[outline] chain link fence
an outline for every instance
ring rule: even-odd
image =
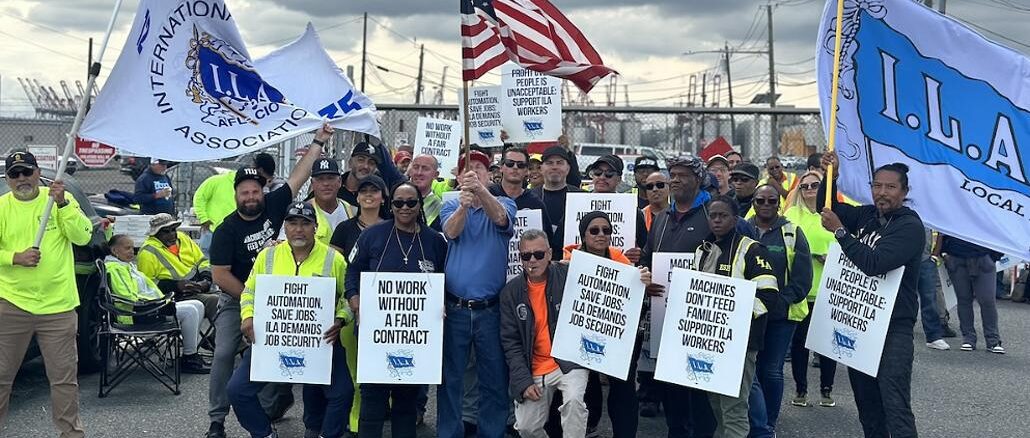
[[[790,108],[705,108],[683,107],[638,108],[630,107],[564,107],[563,112],[563,129],[574,149],[581,144],[607,144],[651,147],[669,156],[698,153],[703,147],[718,137],[723,137],[748,159],[760,164],[768,156],[779,155],[787,167],[802,168],[808,154],[825,150],[826,143],[818,110]],[[0,118],[0,150],[5,154],[13,149],[42,150],[55,148],[59,156],[71,127],[70,119],[40,119]],[[379,105],[383,143],[391,147],[413,142],[417,118],[423,116],[458,120],[458,107],[454,105],[399,105]],[[89,168],[75,162],[73,177],[86,194],[103,194],[110,190],[133,191],[135,175],[147,166],[148,157],[117,156],[103,168]],[[193,193],[203,180],[215,174],[233,170],[250,163],[257,150],[242,156],[225,160],[179,164],[170,169],[177,207],[181,212],[189,209]],[[310,133],[265,150],[278,159],[277,174],[284,177],[313,137]],[[341,160],[344,166],[351,147],[363,138],[361,134],[346,133],[334,137],[329,154]]]

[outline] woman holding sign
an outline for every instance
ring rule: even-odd
[[[395,186],[390,196],[394,219],[384,221],[366,229],[357,240],[354,258],[347,271],[346,280],[346,296],[355,315],[359,319],[360,278],[362,272],[383,272],[428,273],[443,272],[446,259],[447,244],[441,234],[429,228],[424,219],[422,205],[423,199],[417,187],[410,182],[402,182]],[[408,438],[416,436],[416,401],[419,395],[420,385],[361,384],[360,389],[362,395],[359,425],[359,437],[381,437],[388,410],[391,416],[393,438]]]
[[[904,270],[886,334],[877,375],[873,377],[849,368],[849,376],[865,437],[917,437],[914,415],[911,408],[911,381],[913,354],[913,330],[919,308],[917,286],[925,240],[923,225],[917,213],[903,205],[909,192],[908,167],[900,162],[877,167],[871,184],[873,205],[851,206],[837,201],[836,184],[822,184],[818,200],[826,199],[826,191],[831,190],[831,208],[822,211],[822,226],[833,233],[844,254],[864,275],[881,276],[904,266]],[[836,153],[828,153],[823,156],[823,167],[839,168]]]
[[[718,195],[708,204],[708,224],[712,234],[703,241],[695,253],[696,266],[699,271],[730,277],[750,280],[756,282],[756,297],[740,391],[736,398],[709,392],[709,400],[718,425],[714,436],[746,438],[749,432],[749,395],[755,375],[758,352],[764,345],[769,308],[775,309],[783,299],[779,295],[778,281],[770,261],[771,257],[766,247],[752,239],[739,233],[737,229],[739,207],[734,199],[726,195]]]

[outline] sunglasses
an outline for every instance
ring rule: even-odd
[[[644,185],[644,188],[648,191],[650,191],[656,189],[665,189],[667,184],[664,182],[658,182],[654,183],[649,183]]]
[[[799,188],[803,190],[814,190],[819,188],[820,183],[816,182],[812,183],[806,184],[799,184]]]
[[[733,176],[735,177],[731,177],[729,181],[732,182],[740,182],[744,183],[749,182],[753,180],[752,178],[737,176]]]
[[[766,205],[773,206],[778,204],[780,200],[773,198],[756,198],[752,200],[755,205],[761,205],[765,206]]]
[[[518,161],[509,159],[505,159],[502,163],[505,167],[512,168],[524,169],[528,167],[528,163],[524,161]]]
[[[603,171],[599,169],[594,169],[596,170],[591,171],[590,175],[595,178],[603,176],[605,178],[610,179],[615,177],[618,173],[613,170]]]
[[[24,176],[26,177],[31,176],[35,171],[32,169],[21,167],[11,169],[11,170],[7,172],[8,177],[14,179]]]
[[[531,252],[520,252],[520,256],[523,261],[529,261],[534,258],[539,260],[543,260],[546,255],[546,251],[535,251]]]
[[[414,199],[409,200],[393,200],[391,203],[393,207],[398,209],[407,207],[408,208],[415,208],[418,204],[418,200]]]
[[[603,233],[605,235],[610,236],[613,232],[612,228],[608,227],[592,227],[588,229],[589,234],[596,236]]]

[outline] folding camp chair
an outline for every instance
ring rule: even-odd
[[[179,360],[182,353],[182,342],[181,331],[175,315],[175,306],[170,297],[160,300],[133,303],[111,294],[109,280],[103,261],[98,259],[97,264],[101,280],[97,296],[101,310],[100,342],[102,357],[98,397],[105,397],[137,369],[143,369],[175,395],[179,395],[181,378]]]

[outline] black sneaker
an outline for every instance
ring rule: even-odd
[[[211,422],[208,431],[205,436],[205,438],[226,438],[226,436],[223,423],[215,422]]]
[[[210,374],[210,368],[198,354],[193,354],[180,357],[180,369],[182,373],[191,374]]]
[[[943,329],[943,337],[946,338],[953,338],[957,337],[957,333],[951,328],[949,326],[945,325]]]

